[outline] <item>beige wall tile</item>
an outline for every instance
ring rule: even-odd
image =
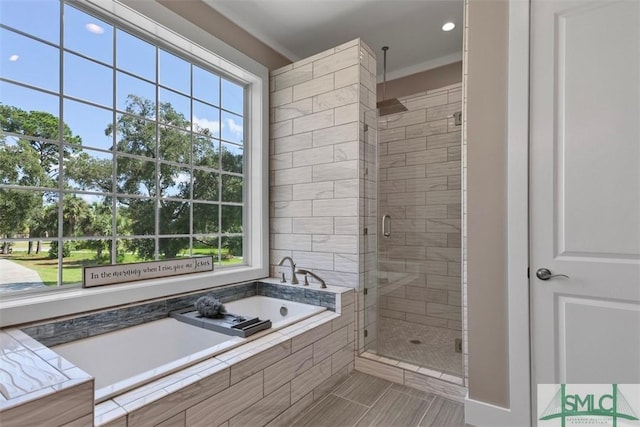
[[[344,367],[336,371],[328,378],[315,388],[313,392],[313,400],[316,401],[322,398],[332,391],[339,384],[343,381],[348,377],[349,373],[347,366]],[[353,351],[352,353],[352,360],[353,358]]]
[[[442,119],[452,117],[454,113],[461,111],[461,107],[460,103],[455,103],[429,108],[427,110],[427,121],[433,121]]]
[[[319,234],[329,234],[333,233],[333,217],[313,217],[309,218],[293,218],[293,233]],[[300,259],[296,258],[296,262],[300,263]]]
[[[427,149],[433,149],[446,147],[457,146],[461,144],[461,132],[453,132],[449,133],[443,133],[436,135],[432,135],[427,137]]]
[[[288,103],[274,108],[274,122],[278,122],[303,116],[312,113],[313,109],[311,98],[306,98],[296,102]]]
[[[446,118],[441,120],[433,121],[414,125],[406,127],[406,138],[413,138],[438,134],[446,133],[448,128]]]
[[[417,323],[426,325],[442,327],[448,327],[448,320],[440,318],[435,318],[428,316],[410,313],[406,313],[406,320],[413,323]]]
[[[301,99],[328,92],[334,89],[334,77],[331,73],[330,74],[293,86],[293,101],[297,101]]]
[[[387,144],[388,155],[411,152],[423,151],[427,149],[427,137],[417,137],[419,138],[403,139],[391,142]]]
[[[402,140],[421,136],[423,135],[415,135],[411,137],[407,135],[404,127],[399,127],[401,128],[397,128],[386,130],[379,130],[378,135],[378,140],[380,143],[384,143]],[[445,127],[446,129],[446,122]]]
[[[291,403],[296,402],[301,399],[322,383],[325,379],[331,375],[331,360],[329,356],[326,359],[322,361],[292,380],[291,383]]]
[[[265,394],[270,394],[283,385],[287,383],[297,376],[309,369],[313,366],[313,350],[311,345],[310,345],[294,353],[265,369],[264,374],[264,388]]]
[[[187,425],[192,426],[207,426],[211,425],[211,420],[216,420],[216,423],[221,423],[231,418],[262,399],[263,395],[263,372],[258,372],[250,377],[203,401],[187,409],[186,414]]]
[[[360,71],[360,65],[358,64],[337,71],[334,73],[335,81],[335,88],[337,89],[346,86],[357,84],[359,85]]]
[[[313,147],[328,145],[332,145],[344,142],[354,141],[358,141],[358,122],[351,122],[343,125],[330,127],[323,129],[317,130],[313,132]],[[316,113],[319,114],[326,114],[327,112]]]
[[[459,277],[442,276],[440,275],[431,274],[427,276],[427,287],[432,288],[441,289],[451,291],[458,291],[461,289],[461,285]]]
[[[344,106],[348,104],[353,104],[358,102],[358,93],[359,88],[357,84],[351,85],[339,88],[332,91],[317,95],[312,98],[312,102],[313,112],[317,112]],[[353,120],[357,120],[357,116],[356,118]]]
[[[277,91],[272,91],[270,95],[270,107],[276,107],[289,103],[293,101],[293,88],[287,88]]]
[[[355,160],[350,160],[348,161],[338,162],[313,166],[312,175],[312,179],[314,182],[323,181],[331,181],[358,178],[358,172],[357,167],[359,163]]]
[[[93,379],[55,393],[50,389],[53,393],[37,399],[2,411],[1,418],[3,426],[17,426],[62,425],[72,422],[89,414],[93,414],[94,407],[93,390]]]
[[[292,338],[292,352],[296,352],[303,348],[324,337],[332,332],[331,322],[328,322],[314,327],[302,334]]]
[[[439,93],[441,94],[427,95],[413,98],[406,101],[407,106],[409,110],[414,110],[423,109],[440,105],[446,104],[448,101],[447,93]]]
[[[335,253],[334,256],[334,270],[340,272],[358,273],[358,254],[343,254]]]
[[[448,153],[447,149],[436,149],[416,152],[406,153],[407,161],[407,165],[418,164],[429,164],[445,162],[448,160]]]
[[[293,119],[293,128],[292,132],[295,134],[312,131],[314,130],[332,127],[334,124],[334,114],[333,110],[327,110],[307,115]]]
[[[425,315],[426,313],[426,305],[424,301],[419,301],[400,298],[388,297],[387,307],[389,310],[402,311],[409,313]]]
[[[280,153],[301,150],[307,149],[312,147],[312,133],[311,132],[279,138],[272,140],[273,152],[276,153]]]
[[[353,235],[355,230],[357,230],[358,218],[354,217],[334,217],[334,234],[339,235]]]
[[[272,180],[271,184],[276,186],[292,184],[293,183],[301,183],[312,182],[312,168],[308,166],[306,167],[302,167],[272,171]]]
[[[308,166],[326,163],[332,163],[334,160],[334,146],[330,145],[331,146],[326,146],[307,149],[294,152],[292,162],[294,167]]]
[[[332,253],[314,252],[304,251],[293,251],[293,257],[296,261],[298,267],[308,269],[310,268],[326,270],[334,270],[334,264],[333,262],[334,254]]]
[[[427,177],[431,177],[447,175],[452,175],[459,174],[461,170],[461,165],[460,161],[449,161],[447,162],[434,164],[429,167],[427,171]]]
[[[270,156],[269,161],[269,167],[271,171],[282,169],[288,169],[292,167],[292,153],[284,153],[280,154],[274,154]]]
[[[313,77],[313,68],[312,64],[307,64],[284,72],[275,76],[274,80],[275,82],[275,89],[276,91],[302,83],[311,80]]]
[[[333,55],[323,58],[313,62],[313,77],[316,78],[354,65],[359,63],[359,51],[358,46],[353,46],[337,52]]]
[[[325,217],[330,216],[334,217],[345,216],[357,216],[357,207],[358,199],[354,198],[346,198],[342,199],[330,199],[314,200],[312,201],[313,211],[313,216]]]
[[[302,201],[297,201],[275,202],[272,203],[272,217],[305,217],[312,216],[312,202],[309,200]]]
[[[409,111],[404,113],[400,113],[391,115],[387,118],[386,128],[389,129],[407,126],[425,122],[427,117],[427,110],[423,109],[417,109],[419,110]]]
[[[307,251],[311,250],[312,245],[311,240],[311,235],[303,234],[272,234],[271,244],[272,243],[271,247],[276,250],[281,249]]]
[[[281,186],[273,186],[269,188],[270,201],[274,202],[277,201],[288,201],[292,200],[293,195],[292,190],[292,185],[283,185]]]
[[[334,145],[334,161],[338,162],[350,160],[357,160],[359,157],[359,143],[356,141],[352,141],[350,142],[342,143],[338,143]]]
[[[128,417],[130,425],[148,425],[152,426],[177,414],[213,395],[225,389],[229,386],[229,369],[224,364],[220,364],[213,368],[214,372],[210,373],[200,380],[194,383],[178,388],[171,388],[169,393],[157,400],[152,404],[138,407],[137,409],[129,413]]]
[[[461,402],[464,398],[466,391],[463,387],[448,383],[447,382],[409,371],[406,371],[404,384],[407,386],[439,395],[447,397],[447,398]]]
[[[397,383],[402,384],[404,380],[403,370],[399,368],[371,360],[358,357],[355,358],[355,370]]]
[[[270,127],[270,138],[273,139],[291,135],[293,131],[293,124],[292,120],[285,120],[277,123],[273,123]]]
[[[290,384],[286,384],[269,394],[265,389],[265,397],[229,420],[229,427],[239,427],[263,425],[276,417],[290,406]]]
[[[359,109],[360,105],[357,103],[349,104],[334,108],[334,123],[336,126],[352,122],[358,121],[359,115]]]
[[[164,421],[156,426],[157,427],[186,427],[186,411],[184,411]]]
[[[339,350],[347,345],[347,326],[346,326],[313,343],[313,356],[314,364],[317,364]]]
[[[312,235],[312,247],[314,252],[330,252],[345,253],[345,254],[357,252],[357,240],[351,236],[333,235]]]

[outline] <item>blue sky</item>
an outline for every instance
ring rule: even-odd
[[[110,110],[114,101],[114,72],[112,67],[114,60],[119,70],[115,71],[115,106],[122,111],[127,95],[133,93],[155,100],[155,86],[138,77],[156,81],[156,50],[152,45],[75,8],[64,5],[64,94],[100,105],[105,109],[65,97],[63,104],[65,121],[75,134],[82,137],[84,145],[108,150],[112,142],[103,132],[113,119]],[[0,0],[0,23],[42,39],[54,46],[23,36],[8,29],[0,28],[0,76],[59,93],[60,30],[59,25],[59,2],[52,0]],[[191,67],[188,62],[170,52],[159,49],[158,82],[168,87],[159,89],[160,102],[170,102],[174,108],[200,127],[209,129],[216,135],[222,134],[222,138],[237,143],[242,143],[243,116],[224,111],[220,112],[219,107],[239,114],[243,113],[243,87],[196,66]],[[0,81],[0,102],[27,110],[40,110],[59,116],[59,97]],[[188,96],[192,87],[194,96],[206,102],[195,101],[192,112]],[[67,49],[105,63],[100,64],[77,55]],[[114,31],[116,48],[114,58]]]

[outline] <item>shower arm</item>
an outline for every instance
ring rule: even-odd
[[[386,100],[386,73],[387,55],[387,51],[389,48],[388,46],[384,46],[382,47],[383,53],[383,94],[382,101]]]

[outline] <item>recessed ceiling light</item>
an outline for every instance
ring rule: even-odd
[[[15,62],[19,59],[19,55],[15,54],[14,54],[9,57],[9,59],[10,61]]]
[[[450,31],[454,29],[455,27],[455,23],[451,22],[447,22],[442,26],[442,30],[445,31]]]
[[[104,33],[104,29],[100,26],[94,23],[89,23],[85,25],[85,28],[90,32],[96,34],[102,34]]]

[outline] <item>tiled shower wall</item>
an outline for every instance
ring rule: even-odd
[[[380,217],[387,213],[391,218],[391,236],[379,238],[380,316],[457,330],[461,330],[461,126],[456,124],[453,114],[461,111],[461,83],[400,99],[409,111],[379,118],[379,189]]]
[[[271,274],[279,277],[283,271],[290,280],[290,270],[275,265],[283,256],[292,256],[298,267],[313,270],[329,284],[356,288],[360,286],[359,264],[361,225],[359,210],[361,206],[361,146],[365,105],[375,104],[375,55],[358,39],[271,72],[270,92],[271,122],[270,156],[270,254]]]

